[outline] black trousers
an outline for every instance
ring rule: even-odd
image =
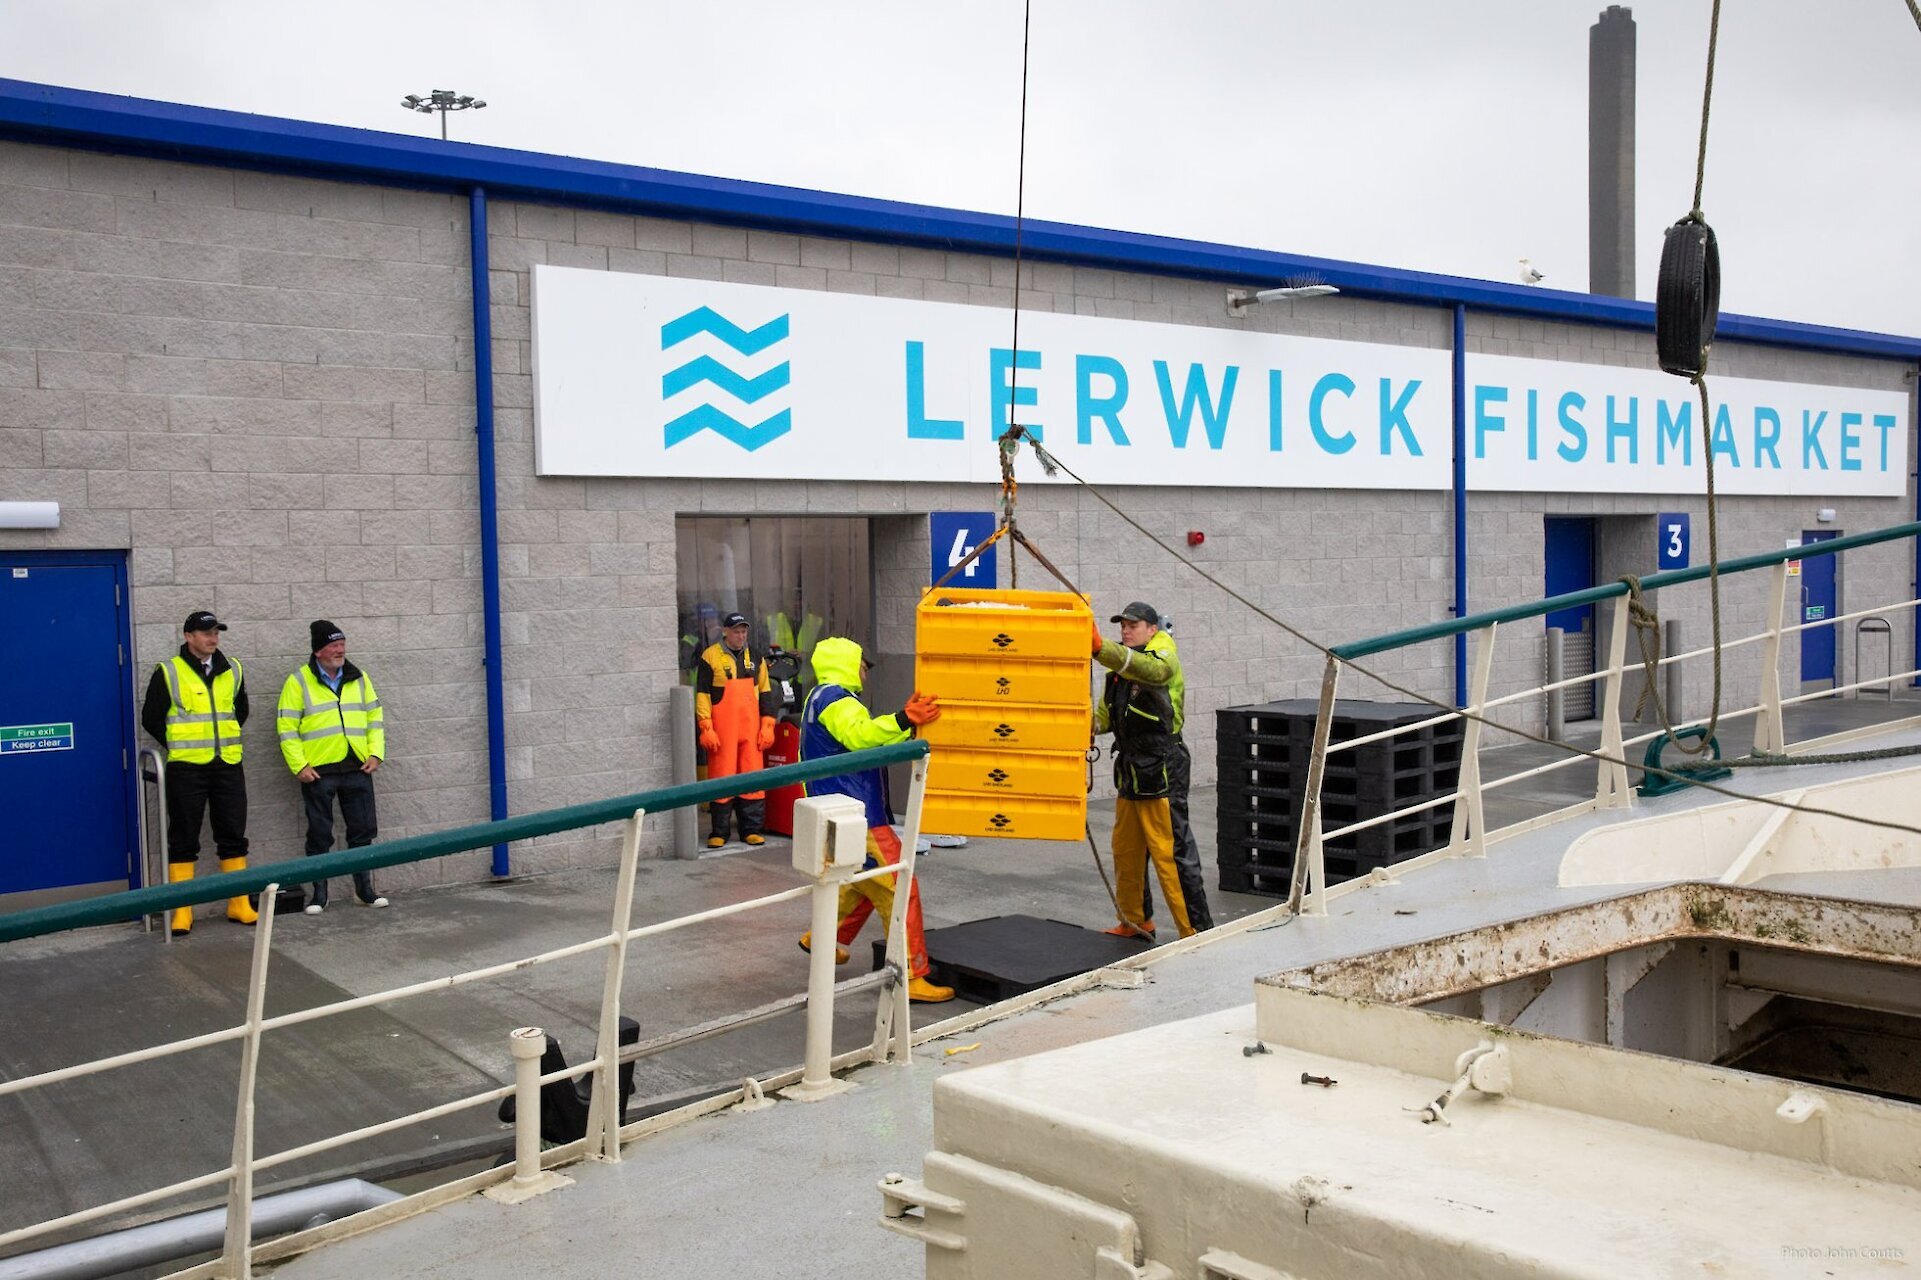
[[[1206,897],[1201,860],[1189,819],[1189,791],[1191,780],[1191,755],[1184,742],[1177,740],[1169,762],[1170,790],[1170,814],[1173,832],[1174,857],[1189,920],[1197,931],[1211,928],[1213,924]],[[1143,884],[1143,918],[1151,921],[1153,912],[1152,876],[1147,876]]]
[[[305,854],[310,857],[329,852],[334,844],[334,805],[336,801],[345,824],[347,848],[355,848],[373,843],[377,836],[375,792],[372,777],[357,770],[350,772],[322,774],[313,782],[302,784],[302,795],[307,823]],[[371,872],[361,872],[354,875],[356,895],[363,901],[371,903],[377,896]],[[311,904],[324,906],[328,900],[328,883],[322,879],[311,886]]]
[[[246,858],[248,850],[247,828],[248,804],[243,765],[216,761],[206,764],[169,763],[166,772],[168,862],[193,864],[199,857],[202,820],[211,809],[211,826],[218,858]]]
[[[762,834],[764,829],[765,797],[758,799],[740,799],[710,802],[711,834],[724,840],[728,839],[732,825],[731,816],[738,809],[740,835],[744,838],[749,835]]]

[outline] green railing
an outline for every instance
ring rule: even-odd
[[[912,741],[720,779],[707,780],[393,840],[322,855],[254,865],[243,870],[0,915],[0,943],[82,927],[125,921],[152,913],[259,892],[272,883],[303,883],[406,864],[580,828],[630,819],[637,809],[651,814],[737,795],[743,791],[772,788],[920,759],[929,753],[926,741]]]
[[[1784,622],[1790,563],[1921,536],[1921,520],[1867,532],[1641,577],[1637,584],[1646,592],[1772,569],[1762,629],[1745,635],[1716,635],[1708,646],[1660,654],[1651,665],[1628,656],[1629,609],[1617,607],[1606,630],[1605,660],[1571,677],[1552,675],[1541,685],[1497,690],[1492,687],[1496,638],[1507,624],[1625,597],[1632,591],[1627,579],[1329,647],[1290,874],[1289,907],[1318,915],[1327,911],[1326,857],[1330,841],[1352,842],[1363,831],[1452,805],[1447,843],[1428,852],[1389,857],[1404,872],[1439,858],[1483,855],[1489,842],[1582,813],[1631,805],[1629,768],[1653,769],[1653,757],[1633,766],[1627,752],[1705,728],[1676,705],[1664,705],[1661,725],[1631,737],[1624,726],[1622,699],[1628,671],[1644,669],[1650,686],[1685,661],[1713,661],[1719,695],[1723,655],[1750,645],[1760,645],[1759,686],[1751,702],[1739,696],[1713,710],[1718,729],[1753,720],[1752,752],[1778,756],[1790,753],[1783,710],[1804,702],[1873,689],[1892,695],[1897,684],[1921,678],[1921,666],[1898,671],[1890,653],[1887,675],[1842,682],[1838,662],[1833,687],[1784,697],[1781,664],[1784,640],[1810,631],[1881,616],[1877,610],[1913,615],[1921,600],[1901,599],[1812,621]],[[1434,701],[1434,716],[1336,743],[1329,739],[1343,667],[1371,676],[1358,660],[1389,651],[1468,634],[1476,636],[1464,709]],[[1323,830],[1321,800],[1328,757],[1463,720],[1458,783],[1449,791]],[[1483,794],[1582,763],[1598,766],[1593,797],[1492,830],[1484,820]],[[1481,743],[1484,730],[1510,733],[1562,751],[1555,758],[1482,781]],[[1591,750],[1562,742],[1555,698],[1583,685],[1592,687],[1600,733]],[[1541,697],[1547,726],[1539,735],[1523,729],[1522,704]],[[1362,857],[1344,848],[1353,869],[1343,891],[1366,882]],[[1871,732],[1867,724],[1834,737]]]

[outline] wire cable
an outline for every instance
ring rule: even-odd
[[[1024,438],[1044,466],[1058,469],[1143,536],[1232,599],[1321,655],[1404,697],[1535,744],[1611,766],[1636,769],[1658,777],[1683,781],[1706,792],[1812,816],[1829,817],[1873,827],[1921,836],[1920,826],[1750,794],[1668,770],[1633,762],[1567,742],[1559,742],[1508,724],[1501,724],[1472,709],[1456,707],[1398,683],[1368,667],[1334,654],[1331,648],[1266,609],[1178,551],[1028,435]]]

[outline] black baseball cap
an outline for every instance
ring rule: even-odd
[[[1152,606],[1144,602],[1136,601],[1130,603],[1117,615],[1111,617],[1110,621],[1114,623],[1130,620],[1156,625],[1160,623],[1160,615]]]
[[[224,631],[229,629],[226,624],[220,622],[212,612],[202,610],[189,614],[183,624],[182,631],[187,632],[214,630]]]
[[[733,612],[726,615],[722,620],[722,628],[729,628],[749,625],[748,619],[742,614],[738,612]]]

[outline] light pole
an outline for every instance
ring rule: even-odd
[[[440,117],[441,135],[443,140],[447,139],[447,112],[483,108],[488,105],[484,100],[466,95],[461,95],[451,90],[433,89],[427,97],[409,94],[400,101],[403,108],[425,114],[438,113]]]

